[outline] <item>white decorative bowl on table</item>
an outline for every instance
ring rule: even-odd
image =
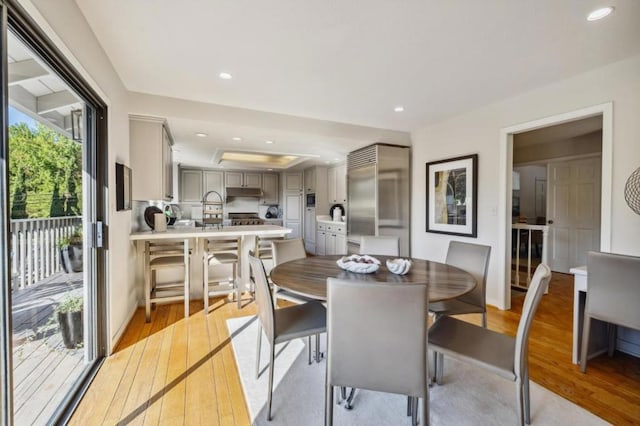
[[[386,265],[389,271],[395,274],[402,275],[408,273],[412,265],[412,261],[409,259],[396,258],[398,259],[387,260]]]
[[[336,263],[340,268],[346,270],[350,272],[361,273],[372,273],[378,270],[380,266],[380,261],[373,257],[366,255],[361,255],[353,254],[355,255],[345,256],[337,260]]]

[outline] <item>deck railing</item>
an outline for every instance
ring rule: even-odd
[[[521,223],[516,223],[512,225],[515,247],[515,272],[512,276],[512,285],[524,289],[528,288],[532,277],[532,243],[541,244],[541,259],[542,263],[548,264],[548,236],[549,226],[545,225],[532,225]],[[520,249],[522,243],[526,244],[526,250],[527,254],[526,263],[526,284],[521,282],[520,271]],[[534,239],[534,232],[538,233]],[[541,232],[541,241],[540,239]]]
[[[61,270],[59,243],[64,237],[70,237],[82,222],[82,216],[68,216],[66,217],[11,220],[10,224],[12,257],[11,261],[12,277],[12,289],[24,288],[48,277]]]

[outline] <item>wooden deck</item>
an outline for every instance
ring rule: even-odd
[[[82,273],[67,274],[57,273],[25,289],[12,291],[14,395],[14,424],[45,424],[69,390],[83,369],[84,359],[84,351],[82,347],[75,349],[66,349],[63,344],[57,321],[52,319],[55,307],[68,295],[81,295],[83,284]]]

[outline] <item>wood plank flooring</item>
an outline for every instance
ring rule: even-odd
[[[202,301],[191,303],[191,318],[184,320],[181,304],[163,305],[153,311],[151,323],[145,325],[143,308],[137,311],[115,353],[106,360],[70,422],[74,425],[110,424],[199,424],[246,425],[250,423],[225,322],[228,318],[256,314],[255,303],[248,303],[239,311],[234,304],[220,298],[213,300],[208,316],[204,317]],[[640,360],[617,352],[611,360],[605,355],[590,361],[586,376],[571,362],[573,285],[572,275],[554,274],[548,295],[544,297],[533,324],[530,345],[530,364],[532,380],[614,424],[640,424]],[[524,296],[515,296],[512,311],[490,310],[488,322],[491,329],[515,335]],[[478,321],[477,317],[469,316],[470,321]]]

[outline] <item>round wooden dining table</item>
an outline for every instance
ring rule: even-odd
[[[335,262],[343,256],[329,255],[331,256],[312,256],[283,263],[274,267],[271,271],[270,276],[274,284],[293,293],[319,300],[326,300],[327,292],[326,281],[329,277],[367,282],[389,282],[421,284],[427,283],[429,287],[429,302],[434,302],[446,300],[458,297],[472,291],[476,285],[476,281],[472,275],[465,271],[453,266],[438,262],[419,259],[411,259],[413,264],[409,272],[404,275],[398,275],[391,272],[386,268],[386,261],[395,258],[387,256],[373,256],[382,262],[377,272],[365,274],[349,272],[341,269]]]

